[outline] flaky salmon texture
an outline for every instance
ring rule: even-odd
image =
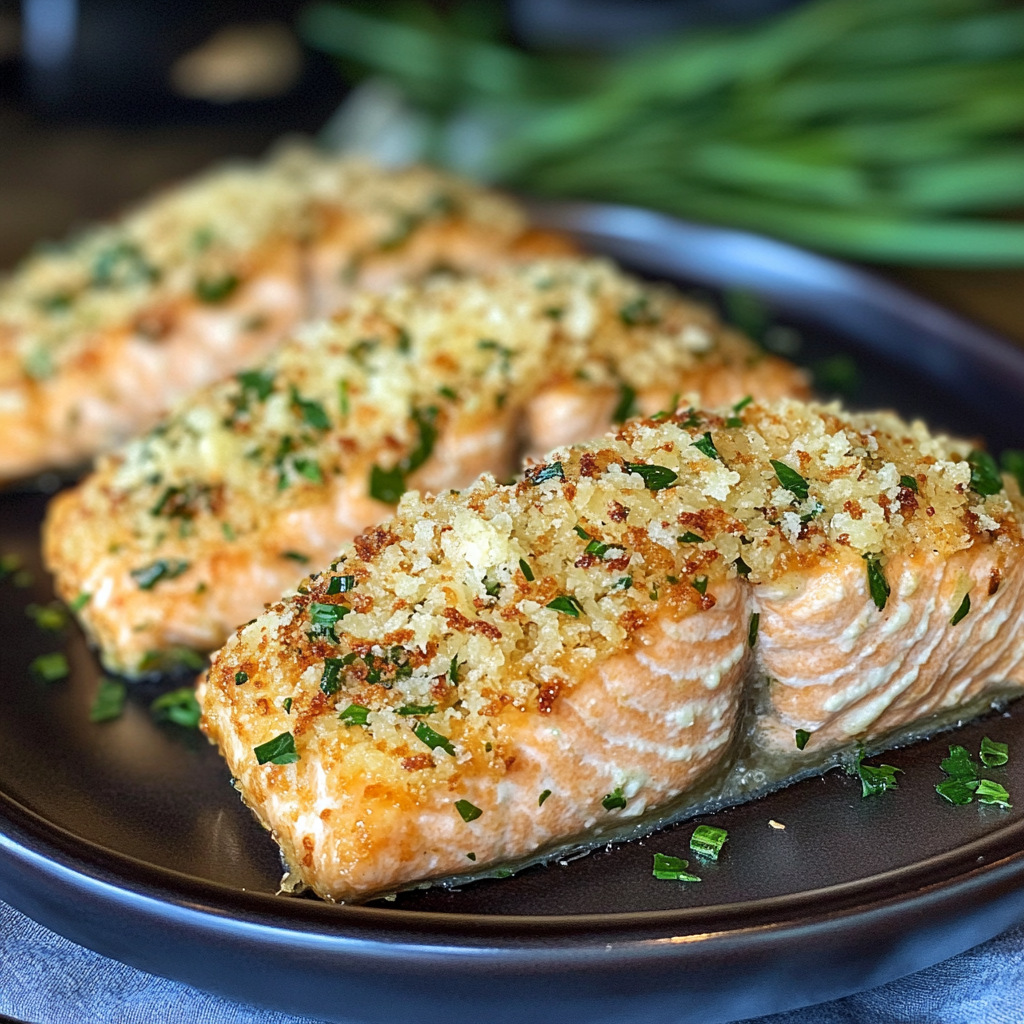
[[[435,492],[466,485],[484,471],[511,478],[523,449],[535,451],[600,435],[635,406],[652,414],[682,393],[698,393],[713,402],[801,393],[807,388],[801,370],[765,354],[702,308],[661,287],[645,284],[600,260],[564,257],[462,278],[443,276],[378,297],[362,294],[347,314],[300,332],[268,361],[193,396],[154,430],[103,461],[80,486],[53,499],[44,530],[44,552],[61,596],[75,607],[108,668],[132,675],[164,667],[181,649],[210,651],[304,575],[303,564],[324,565],[351,537],[390,514],[406,486]]]
[[[509,486],[485,476],[461,493],[404,496],[394,517],[360,536],[331,563],[234,635],[216,655],[201,690],[204,731],[220,747],[243,798],[279,843],[292,876],[332,901],[362,899],[421,882],[522,864],[558,849],[642,832],[687,806],[688,793],[714,798],[716,783],[744,742],[745,777],[792,778],[833,751],[874,744],[985,697],[1024,685],[1018,630],[1024,610],[1020,491],[982,452],[887,413],[849,414],[837,407],[782,400],[710,412],[688,408],[625,424],[616,436],[556,450]]]
[[[483,270],[508,260],[574,251],[568,239],[530,228],[515,202],[448,174],[422,167],[388,170],[359,159],[330,157],[295,147],[260,165],[241,164],[217,170],[163,193],[120,220],[36,252],[0,286],[0,483],[47,468],[75,465],[150,426],[179,398],[265,356],[299,322],[327,315],[347,305],[356,289],[384,290],[399,281],[414,279],[441,265],[460,270]]]

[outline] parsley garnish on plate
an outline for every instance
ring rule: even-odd
[[[664,880],[694,882],[701,882],[700,878],[688,871],[689,861],[680,858],[655,852],[652,875],[657,879]]]
[[[291,732],[284,732],[270,740],[253,748],[258,764],[288,765],[300,761],[300,755],[296,752],[294,736]]]

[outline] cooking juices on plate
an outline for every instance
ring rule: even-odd
[[[77,464],[152,425],[177,399],[266,355],[300,321],[330,314],[346,305],[356,289],[380,290],[443,266],[458,270],[483,269],[511,260],[574,250],[564,237],[530,228],[516,203],[467,181],[427,168],[389,170],[357,160],[333,158],[294,148],[261,165],[232,165],[168,191],[112,225],[99,227],[31,255],[0,289],[0,483],[44,469]]]
[[[887,413],[861,414],[785,399],[711,411],[684,407],[625,423],[615,437],[557,449],[509,486],[485,476],[461,493],[406,494],[395,515],[355,539],[329,565],[243,628],[215,656],[201,691],[206,733],[220,746],[244,799],[279,842],[292,876],[328,899],[362,899],[426,880],[470,874],[644,831],[709,799],[740,799],[729,757],[744,743],[744,772],[775,783],[822,765],[842,750],[920,731],[946,714],[1024,685],[1024,656],[1016,637],[1024,606],[1020,491],[980,452]]]
[[[438,493],[467,484],[484,471],[507,477],[515,473],[521,450],[534,451],[599,435],[637,408],[650,414],[675,407],[680,395],[699,394],[710,404],[807,392],[803,372],[754,345],[666,287],[644,284],[602,260],[573,257],[541,261],[458,279],[444,274],[380,297],[362,294],[336,319],[303,329],[262,364],[196,394],[147,434],[106,458],[80,486],[53,499],[44,529],[45,556],[62,598],[74,606],[107,667],[131,675],[165,667],[177,647],[210,651],[303,575],[302,564],[324,565],[360,530],[386,517],[407,487]]]

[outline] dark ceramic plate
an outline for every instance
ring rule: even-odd
[[[898,791],[862,800],[858,781],[836,772],[705,819],[728,828],[730,839],[720,862],[699,867],[700,885],[658,881],[650,875],[654,851],[685,856],[692,822],[639,841],[460,889],[407,892],[392,902],[348,908],[274,895],[280,872],[274,845],[240,804],[218,755],[195,733],[152,721],[146,707],[158,690],[149,685],[133,689],[124,717],[106,725],[89,724],[88,709],[98,681],[98,666],[78,633],[44,634],[25,617],[24,604],[51,598],[38,562],[37,534],[45,497],[15,492],[0,498],[0,551],[21,553],[35,574],[31,588],[0,584],[0,898],[73,940],[130,964],[240,999],[327,1019],[520,1022],[716,1022],[751,1016],[841,996],[917,970],[984,940],[1024,918],[1024,813],[979,806],[951,807],[935,794],[948,735],[891,754],[885,759],[903,769]],[[1024,352],[858,270],[752,235],[687,224],[644,212],[587,205],[542,207],[541,217],[644,273],[674,280],[730,307],[772,346],[815,368],[823,391],[841,389],[857,405],[890,405],[956,431],[985,436],[994,449],[1024,445]],[[984,734],[1011,744],[1004,784],[1024,803],[1023,705],[962,728],[955,737],[975,750]],[[28,664],[39,652],[65,649],[73,670],[68,680],[45,685],[29,678]]]

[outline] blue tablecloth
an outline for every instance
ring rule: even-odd
[[[190,987],[149,975],[105,958],[53,934],[7,906],[0,904],[0,1012],[31,1024],[318,1024],[312,1020],[258,1009],[221,999]],[[1022,1024],[1024,1020],[1024,926],[925,971],[874,990],[831,1003],[761,1018],[743,1024]]]

